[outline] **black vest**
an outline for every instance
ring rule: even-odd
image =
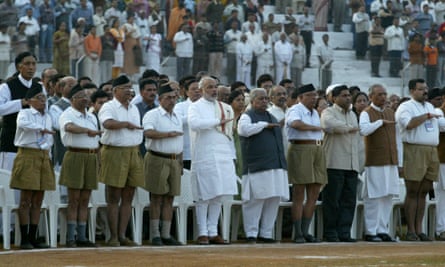
[[[66,149],[63,144],[61,140],[60,131],[56,131],[56,133],[54,136],[53,157],[53,161],[54,165],[59,164],[57,165],[61,165],[63,160],[64,155],[66,151]],[[58,107],[63,111],[67,109],[67,108],[71,106],[70,103],[69,103],[62,99],[59,99],[56,103],[52,104]]]
[[[10,114],[3,116],[3,124],[0,136],[0,152],[11,152],[16,153],[18,148],[14,145],[15,133],[16,135],[17,120],[18,112]],[[7,82],[10,92],[11,96],[11,100],[24,99],[28,88],[18,79],[20,78],[16,77]],[[33,82],[31,87],[41,87],[41,85],[37,83]],[[28,106],[25,107],[28,108]]]
[[[243,175],[250,173],[252,173],[274,169],[287,169],[287,163],[286,163],[283,145],[281,129],[280,127],[275,127],[271,129],[265,128],[260,133],[247,137],[240,136],[240,140],[242,152],[243,164]],[[251,118],[252,123],[255,123],[259,121],[265,121],[271,123],[279,123],[269,112],[261,113],[255,112],[252,108],[245,113]]]

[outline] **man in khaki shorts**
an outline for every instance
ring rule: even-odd
[[[139,112],[136,106],[130,103],[132,90],[132,86],[130,81],[127,76],[121,75],[113,81],[113,90],[114,98],[110,101],[104,104],[99,113],[99,118],[100,122],[103,126],[104,132],[101,138],[102,145],[100,159],[101,165],[99,177],[99,181],[106,184],[106,197],[108,205],[107,210],[110,229],[111,237],[108,241],[108,246],[135,246],[136,243],[126,238],[125,234],[131,214],[131,206],[136,186],[143,187],[145,184],[143,174],[143,162],[140,154],[139,147],[142,141],[142,130]]]
[[[432,241],[426,234],[422,232],[422,223],[425,210],[425,197],[432,187],[433,182],[438,180],[439,168],[440,164],[437,151],[437,146],[439,143],[439,128],[445,127],[445,119],[435,113],[433,105],[427,102],[428,92],[428,88],[426,82],[422,79],[411,79],[408,84],[411,97],[411,100],[402,103],[398,108],[395,115],[396,121],[401,132],[401,137],[403,144],[403,171],[406,189],[406,195],[404,207],[407,225],[406,241]]]
[[[30,106],[30,109],[23,109],[19,111],[17,119],[17,128],[14,140],[14,145],[18,147],[18,152],[15,158],[13,165],[10,186],[11,188],[20,190],[20,202],[18,212],[20,225],[21,239],[20,249],[49,248],[46,244],[40,243],[36,240],[36,236],[38,224],[40,217],[40,210],[45,190],[55,190],[55,177],[52,165],[49,156],[49,152],[53,142],[53,136],[54,132],[50,130],[52,127],[51,118],[46,112],[46,96],[43,94],[41,86],[33,86],[26,91],[25,99]]]
[[[86,223],[88,215],[88,207],[91,191],[97,189],[97,182],[98,160],[97,154],[99,146],[100,131],[95,116],[87,111],[88,103],[88,97],[84,90],[80,85],[76,85],[71,90],[68,96],[71,102],[71,107],[64,111],[59,119],[61,138],[62,143],[67,149],[62,164],[59,184],[64,185],[68,188],[67,237],[67,247],[95,247],[95,244],[89,241],[86,237]],[[74,237],[76,230],[77,225],[77,241]]]
[[[146,113],[143,119],[144,134],[147,139],[146,144],[147,152],[144,159],[144,168],[146,183],[146,188],[150,193],[150,234],[152,245],[158,246],[165,245],[179,245],[182,244],[170,236],[170,232],[173,209],[172,206],[174,197],[180,194],[182,161],[183,139],[182,119],[173,112],[177,97],[175,90],[168,85],[159,87],[158,92],[160,107],[153,109]],[[161,230],[161,234],[159,229],[161,214],[162,212]]]
[[[292,191],[292,220],[294,224],[295,232],[294,243],[304,243],[306,242],[313,243],[321,241],[309,234],[308,230],[314,213],[321,186],[327,183],[326,161],[322,141],[323,135],[318,112],[314,109],[317,96],[314,86],[311,83],[298,88],[298,95],[299,103],[292,106],[286,114],[285,123],[290,144],[287,156],[289,164],[288,170],[289,182],[293,184]]]

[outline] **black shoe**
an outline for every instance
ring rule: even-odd
[[[161,246],[163,245],[162,241],[160,237],[156,237],[151,240],[151,244],[154,246]]]
[[[305,235],[304,238],[307,243],[320,243],[321,241],[317,238],[309,234],[307,235]]]
[[[65,245],[66,248],[73,248],[77,247],[76,241],[74,240],[68,240]]]
[[[83,241],[77,240],[76,243],[77,247],[97,247],[97,245],[89,240],[85,240]]]
[[[370,242],[382,242],[382,239],[376,235],[365,235],[365,241]]]
[[[22,244],[21,242],[20,249],[21,249],[30,250],[28,249],[32,249],[35,247],[29,242],[23,242]]]
[[[294,243],[301,244],[305,243],[306,241],[304,237],[302,236],[298,236],[294,239]]]
[[[418,236],[419,240],[425,242],[429,242],[433,241],[432,239],[428,237],[425,233],[422,233],[418,234]]]
[[[34,248],[39,249],[45,249],[49,248],[49,245],[43,242],[34,242],[36,243],[31,243]]]
[[[260,241],[264,243],[276,243],[276,240],[271,238],[259,237],[258,236],[258,241]]]
[[[349,237],[341,237],[339,238],[341,242],[353,243],[358,241],[357,240],[353,238]]]
[[[340,242],[340,239],[337,237],[326,237],[325,240],[327,242]]]
[[[256,244],[257,239],[254,237],[247,237],[247,239],[246,239],[248,244]]]
[[[396,240],[394,239],[389,235],[385,233],[378,233],[377,236],[384,242],[396,242]]]
[[[181,243],[172,237],[168,237],[170,238],[163,238],[161,239],[163,244],[169,246],[179,246],[183,244]]]

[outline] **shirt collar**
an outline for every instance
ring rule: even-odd
[[[333,105],[333,109],[334,108],[343,113],[345,113],[343,108],[338,105],[334,103]],[[350,112],[352,109],[352,105],[350,105],[347,112]]]
[[[166,111],[162,106],[159,106],[159,110],[162,116],[176,116],[176,114],[175,114],[173,110],[171,114]]]
[[[371,107],[380,112],[383,112],[384,111],[384,107],[383,109],[377,106],[373,103],[371,101]]]
[[[84,114],[73,107],[71,107],[72,109],[72,111],[76,117],[85,117],[87,116],[87,112],[85,109],[85,114]]]
[[[61,99],[62,100],[66,102],[71,104],[70,100],[67,98],[62,96]]]
[[[20,73],[18,77],[18,78],[22,84],[23,84],[28,88],[30,88],[32,84],[32,79],[29,80],[29,81],[23,78],[23,77]]]

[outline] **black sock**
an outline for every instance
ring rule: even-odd
[[[36,235],[37,233],[37,229],[38,225],[36,224],[30,224],[29,227],[29,240],[32,244],[36,243],[37,239]]]
[[[29,242],[28,225],[29,224],[24,224],[26,225],[20,225],[21,241],[22,244],[25,244]]]

